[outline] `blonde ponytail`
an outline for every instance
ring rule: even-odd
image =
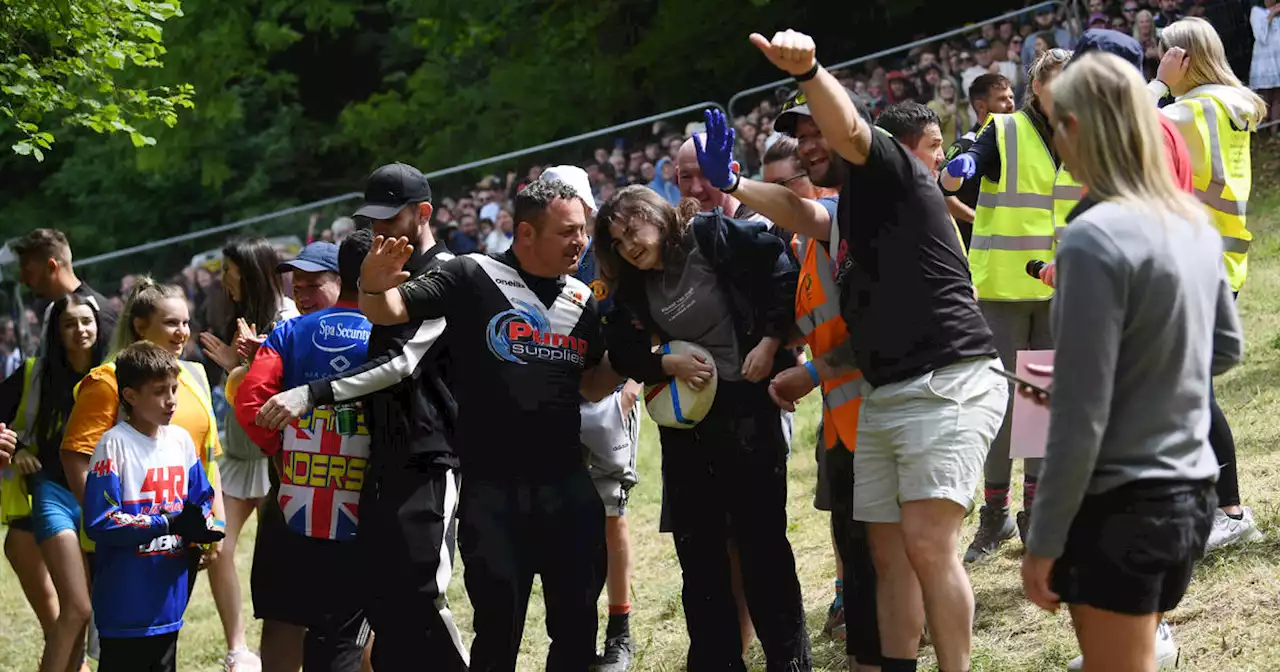
[[[1186,51],[1189,63],[1188,70],[1182,84],[1187,90],[1206,85],[1219,85],[1233,88],[1252,102],[1255,116],[1249,122],[1250,127],[1267,118],[1268,106],[1264,100],[1241,82],[1229,65],[1221,38],[1213,26],[1203,18],[1189,17],[1172,23],[1161,31],[1162,48],[1180,47]]]

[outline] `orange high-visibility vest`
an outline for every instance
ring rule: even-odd
[[[796,322],[815,358],[821,357],[850,337],[841,313],[831,257],[821,242],[798,234],[792,238],[793,250],[801,265],[795,301]],[[855,449],[861,398],[861,372],[854,372],[829,381],[822,381],[824,442],[828,449],[834,448],[839,440],[850,451]]]

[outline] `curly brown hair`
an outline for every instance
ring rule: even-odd
[[[663,255],[665,260],[669,252],[686,251],[688,225],[700,208],[697,200],[688,198],[673,206],[656,192],[644,185],[631,185],[621,189],[601,205],[596,215],[592,247],[602,277],[614,292],[631,279],[638,281],[641,271],[622,258],[615,249],[616,242],[609,228],[615,222],[625,223],[629,228],[635,220],[651,222],[659,229],[664,245]]]

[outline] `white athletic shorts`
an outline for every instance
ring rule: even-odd
[[[900,523],[900,502],[940,499],[953,501],[968,510],[972,507],[988,449],[1002,423],[1009,393],[1007,381],[989,368],[1000,363],[996,358],[981,358],[962,361],[908,380],[875,387],[864,381],[854,461],[855,480],[853,513],[855,520],[874,523]]]
[[[597,403],[587,402],[581,403],[581,430],[580,439],[587,452],[588,471],[604,504],[607,517],[625,516],[627,493],[638,481],[636,466],[640,420],[638,399],[626,416],[622,414],[620,389]]]

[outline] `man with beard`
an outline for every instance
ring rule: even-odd
[[[1003,419],[1008,390],[1004,380],[989,369],[997,360],[993,339],[977,305],[961,243],[934,177],[902,144],[870,126],[832,74],[818,64],[813,38],[787,29],[770,39],[754,33],[749,40],[776,66],[794,77],[806,97],[806,107],[834,153],[814,152],[816,175],[839,165],[843,184],[834,228],[828,211],[790,195],[796,216],[797,234],[831,237],[841,314],[848,326],[856,366],[863,374],[855,463],[853,518],[866,522],[877,575],[877,605],[885,672],[913,672],[926,613],[941,670],[969,670],[974,606],[972,588],[955,550],[965,514],[971,505],[988,447]],[[741,191],[745,181],[731,173],[720,187],[731,193]],[[796,398],[785,392],[774,380],[783,402]]]
[[[469,659],[447,602],[446,592],[452,569],[455,521],[460,481],[458,459],[452,444],[458,406],[445,382],[449,361],[448,352],[438,342],[446,327],[443,320],[412,319],[397,325],[373,325],[368,342],[369,360],[364,365],[281,392],[266,402],[254,421],[260,427],[279,432],[318,405],[346,405],[361,400],[369,426],[371,449],[359,499],[360,522],[357,541],[366,565],[365,612],[375,632],[372,660],[376,670],[415,669],[428,660],[435,670],[465,670]],[[424,175],[413,166],[397,163],[377,168],[366,181],[365,205],[354,214],[370,223],[376,235],[412,239],[415,252],[402,262],[402,272],[413,278],[422,277],[455,257],[431,235],[431,189]]]
[[[819,430],[819,464],[825,467],[818,488],[832,514],[832,535],[844,567],[841,588],[845,621],[855,625],[846,631],[846,652],[851,670],[867,672],[882,665],[875,592],[876,576],[868,544],[866,525],[853,520],[853,465],[860,405],[860,380],[844,321],[839,315],[839,290],[835,287],[828,241],[837,218],[838,196],[809,200],[777,182],[758,182],[738,177],[732,194],[740,202],[789,227],[813,232],[795,235],[794,248],[802,269],[796,297],[797,330],[814,351],[815,359],[777,374],[771,385],[771,395],[785,410],[794,410],[794,401],[820,386],[824,397],[822,425]],[[782,134],[795,138],[778,141],[795,143],[800,165],[813,187],[838,191],[843,182],[842,166],[811,117],[803,93],[785,103],[773,127]],[[718,110],[707,111],[707,140],[694,146],[704,174],[719,175],[732,174],[736,162],[732,161],[733,135]]]

